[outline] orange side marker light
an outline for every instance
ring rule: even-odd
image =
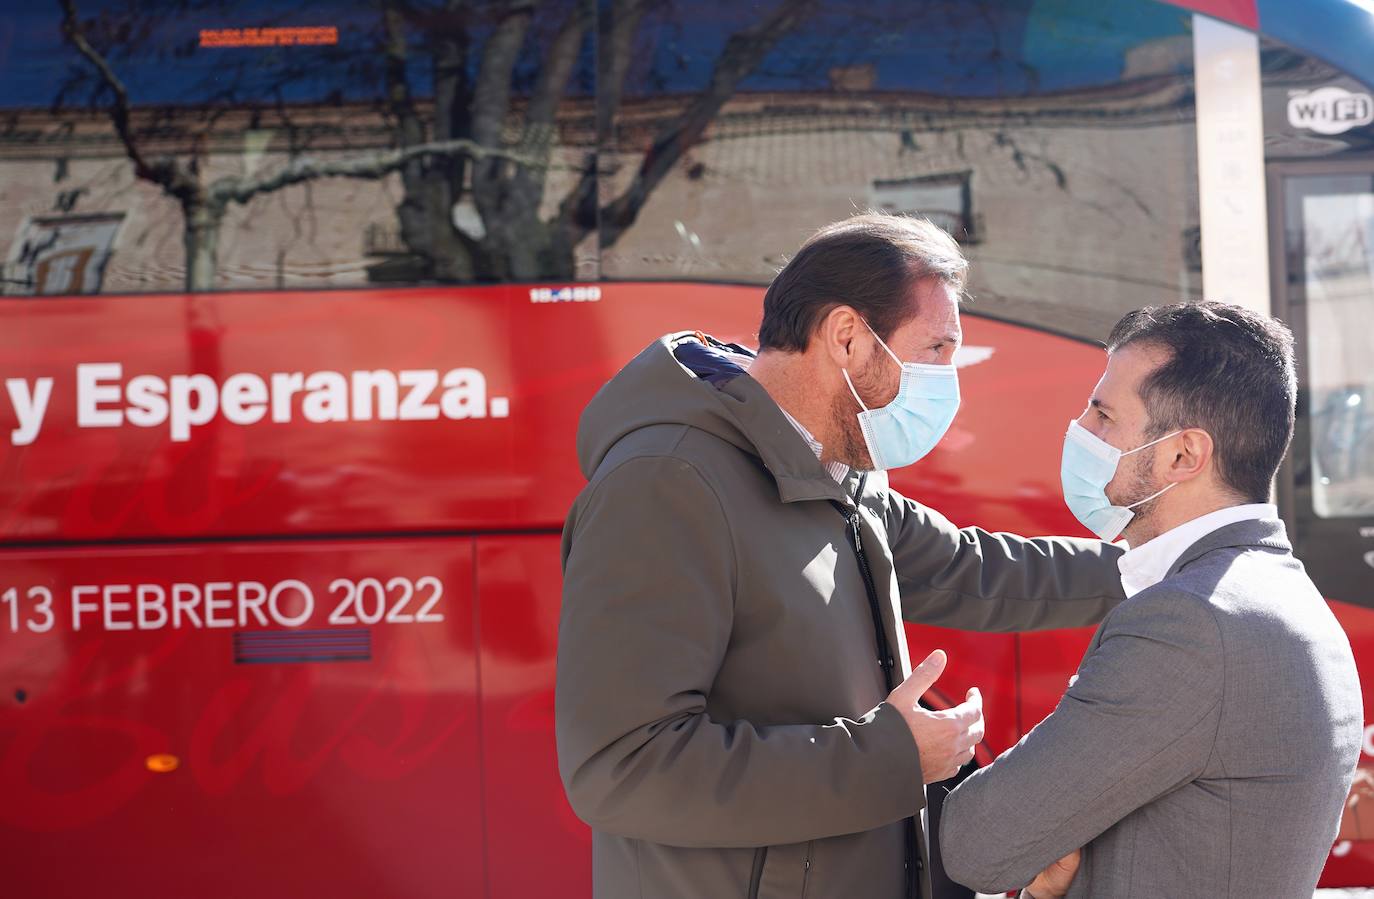
[[[169,754],[155,754],[147,757],[145,761],[146,767],[149,771],[156,773],[169,773],[175,771],[179,765],[179,757]]]

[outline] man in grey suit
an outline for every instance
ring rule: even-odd
[[[1070,425],[1063,458],[1064,497],[1079,519],[1106,541],[1124,537],[1131,548],[1118,562],[1127,599],[1105,617],[1057,709],[988,768],[974,773],[945,799],[940,841],[947,872],[956,880],[989,893],[1020,888],[1030,897],[1261,897],[1310,899],[1332,843],[1357,760],[1362,734],[1362,699],[1348,639],[1292,551],[1269,495],[1270,484],[1293,434],[1295,387],[1291,334],[1280,322],[1235,306],[1207,303],[1152,307],[1129,314],[1111,332],[1107,369],[1082,416]]]

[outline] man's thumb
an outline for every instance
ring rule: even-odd
[[[915,691],[918,696],[924,694],[939,678],[947,665],[947,654],[942,650],[936,649],[912,671],[905,684],[909,689]]]

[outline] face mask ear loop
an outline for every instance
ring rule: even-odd
[[[1160,437],[1160,438],[1145,444],[1132,450],[1120,453],[1123,457],[1134,453],[1157,444],[1172,437],[1182,433],[1182,429]]]
[[[850,390],[856,401],[865,413],[866,412],[870,411],[860,398],[849,376],[847,369],[842,369],[842,373]]]
[[[1137,502],[1124,507],[1127,509],[1133,509],[1162,495],[1174,487],[1180,482],[1175,482],[1168,485],[1164,488],[1156,493]],[[1127,452],[1121,454],[1123,457],[1157,444],[1172,437],[1182,433],[1182,430],[1178,430]]]
[[[1143,504],[1159,497],[1174,487],[1175,487],[1181,482],[1175,482],[1166,486],[1166,487],[1154,494],[1141,500],[1124,507],[1127,509],[1133,509]]]
[[[899,366],[905,368],[901,360],[879,336],[866,319],[861,317],[861,320],[870,331],[878,342],[887,353]]]

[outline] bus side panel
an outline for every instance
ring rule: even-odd
[[[1374,865],[1374,799],[1373,782],[1361,790],[1357,782],[1356,800],[1348,803],[1341,834],[1333,849],[1323,873],[1321,886],[1369,886]],[[1330,605],[1350,639],[1357,662],[1374,657],[1374,609],[1334,600]],[[1374,774],[1374,726],[1367,723],[1374,720],[1374,673],[1366,664],[1359,664],[1366,723],[1359,764],[1366,775]]]
[[[21,300],[0,299],[0,375],[13,390],[0,393],[0,469],[0,539],[9,542],[507,529],[558,526],[583,482],[574,447],[579,415],[596,390],[648,344],[668,331],[701,328],[726,339],[753,343],[763,295],[759,288],[704,285],[617,284],[557,288],[501,286],[382,290]],[[565,302],[544,296],[581,296]]]
[[[30,398],[47,393],[41,416],[30,414],[31,431],[18,438],[23,404],[0,398],[0,484],[0,541],[27,541],[343,533],[511,526],[512,430],[529,424],[514,393],[506,287],[489,288],[62,298],[38,302],[0,299],[0,373],[8,384],[25,384]]]
[[[427,895],[438,882],[467,897],[483,893],[483,870],[472,539],[445,539],[15,550],[0,552],[0,735],[0,845],[5,846],[7,894],[28,897],[116,894],[293,897]]]
[[[1028,731],[1052,712],[1067,689],[1069,677],[1075,673],[1092,638],[1093,629],[1085,628],[1022,635],[1021,643],[1019,690],[1022,731]]]
[[[490,899],[523,899],[534,896],[586,896],[591,894],[591,830],[576,817],[568,803],[558,773],[554,732],[554,681],[561,588],[558,535],[483,536],[477,539],[477,585],[480,614],[480,655],[484,772]]]

